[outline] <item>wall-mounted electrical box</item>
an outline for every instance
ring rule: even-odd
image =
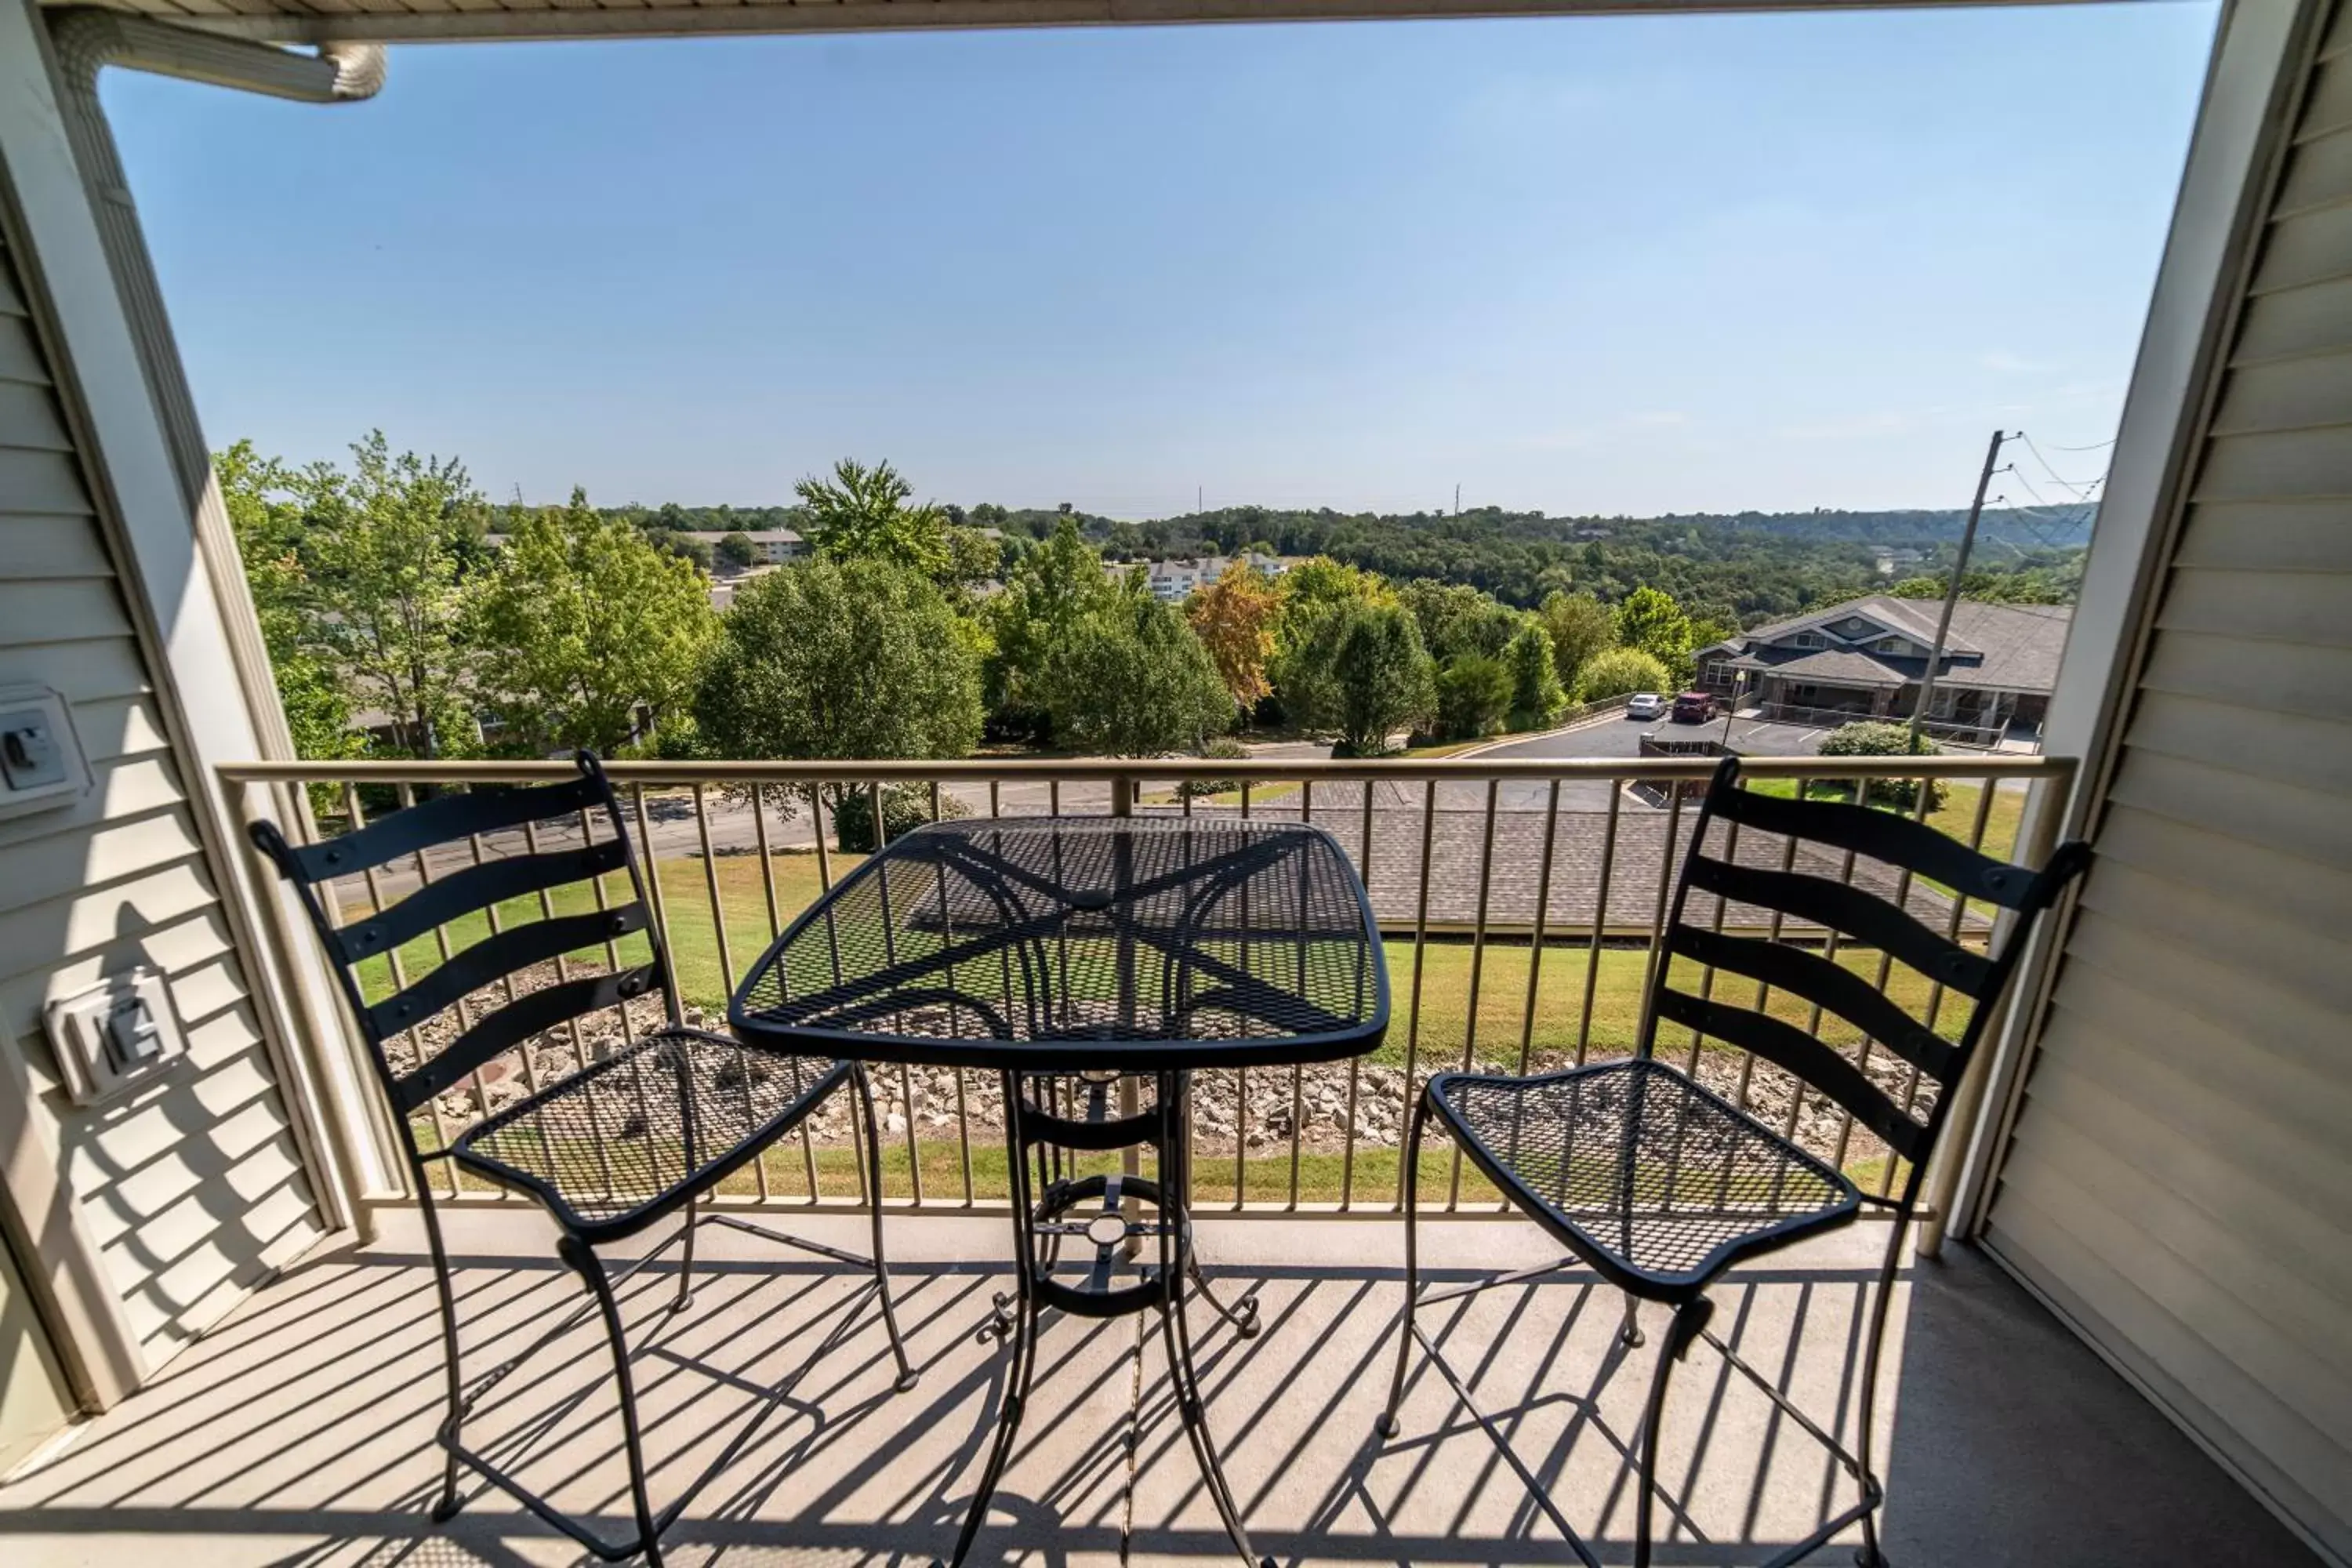
[[[71,805],[90,787],[90,775],[63,696],[50,688],[37,686],[0,687],[0,821],[31,812]]]
[[[163,1071],[185,1054],[185,1044],[163,974],[143,966],[114,977],[97,988],[49,1004],[45,1011],[46,1027],[72,1100],[79,1105],[99,1101]]]

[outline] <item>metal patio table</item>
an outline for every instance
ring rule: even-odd
[[[1044,1309],[1098,1319],[1158,1310],[1180,1415],[1213,1500],[1244,1560],[1258,1563],[1207,1431],[1185,1314],[1186,1281],[1202,1288],[1188,1215],[1190,1076],[1195,1069],[1297,1065],[1361,1054],[1381,1041],[1390,1015],[1384,960],[1363,886],[1335,838],[1312,824],[1213,816],[986,818],[927,825],[892,841],[793,922],[745,979],[730,1003],[730,1021],[747,1042],[855,1059],[992,1071],[1001,1074],[1018,1272],[986,1327],[1011,1345],[1007,1390],[979,1488],[950,1563],[961,1565],[985,1518],[1025,1412]],[[1077,1153],[1151,1150],[1158,1173],[1075,1173]],[[1210,1303],[1244,1335],[1256,1331],[1254,1298],[1231,1310]],[[1060,1266],[1066,1241],[1092,1247],[1091,1264]],[[1124,1279],[1121,1257],[1148,1240],[1155,1249]]]

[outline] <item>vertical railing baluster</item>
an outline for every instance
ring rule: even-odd
[[[1345,1111],[1345,1130],[1340,1209],[1351,1210],[1361,1061],[1360,1055],[1349,1058]],[[1360,828],[1359,874],[1369,899],[1371,883],[1373,832],[1373,793],[1376,781],[1367,778],[1362,784],[1363,815]],[[1381,961],[1385,962],[1384,943],[1376,923],[1370,941],[1381,945]]]
[[[1291,1123],[1287,1209],[1295,1212],[1298,1206],[1303,1142],[1304,1100],[1303,1096],[1303,1066],[1294,1065],[1292,1070]],[[1295,980],[1298,995],[1307,995],[1307,941],[1308,892],[1305,881],[1307,861],[1301,856],[1299,900],[1297,926]],[[1312,778],[1301,780],[1302,823],[1313,822]]]
[[[1979,799],[1968,842],[1970,848],[1982,852],[1995,792],[2001,781],[1989,776],[1980,784]],[[1924,1026],[1932,1037],[1937,1033],[1946,987],[1941,980],[1932,980],[1924,1010]],[[1960,942],[1968,900],[1954,889],[1945,931],[1947,942]],[[1908,1064],[1901,1102],[1906,1116],[1915,1116],[1922,1070],[1917,1063]],[[1880,1195],[1891,1194],[1895,1158],[1891,1150],[1882,1177]]]
[[[1474,936],[1468,983],[1461,1071],[1469,1072],[1474,1066],[1488,915],[1499,786],[1499,780],[1490,778],[1486,784],[1482,848],[1474,922]],[[1463,1155],[1458,1140],[1453,1145],[1445,1213],[1454,1213],[1458,1209]]]
[[[1530,1067],[1533,1029],[1538,1008],[1540,967],[1548,925],[1549,894],[1553,873],[1560,782],[1557,777],[1549,782],[1546,808],[1546,827],[1540,854],[1536,904],[1533,915],[1528,982],[1517,1072],[1524,1078]]]
[[[1752,1080],[1757,1059],[1753,1051],[1742,1049],[1742,1062],[1735,1103],[1742,1111],[1749,1111]],[[1793,871],[1799,838],[1794,835],[1786,835],[1780,869],[1784,874]],[[1785,924],[1785,911],[1777,907],[1771,911],[1767,940],[1776,943],[1781,941]],[[1754,1007],[1759,1013],[1768,1013],[1771,988],[1769,983],[1758,982]],[[1808,798],[1811,783],[1810,779],[1800,777],[1795,782],[1796,799],[1801,802]]]
[[[1675,857],[1684,798],[1680,779],[1672,781],[1672,800],[1661,858],[1657,893],[1651,922],[1649,953],[1644,966],[1641,1009],[1633,1041],[1633,1052],[1640,1054],[1651,1037],[1654,1022],[1653,994],[1668,975],[1670,961],[1664,952],[1664,930],[1674,876]]]
[[[486,1082],[479,1068],[466,1076],[480,1117],[487,1118],[491,1110]],[[434,926],[433,934],[441,966],[448,964],[453,955],[446,924]],[[422,847],[412,854],[420,890],[434,879],[426,853]],[[456,1004],[460,1036],[473,1026],[475,1016],[469,996],[460,996]],[[416,805],[413,784],[404,782],[394,786],[400,808],[405,810]],[[493,1184],[493,1198],[504,1202],[512,1196],[506,1188]],[[527,1065],[530,1054],[528,1040],[517,1048],[517,1054]],[[529,1088],[530,1075],[526,1071],[526,1084]]]
[[[608,1195],[617,1191],[593,1094],[583,1097],[604,1191]],[[616,1005],[625,1046],[635,1044],[635,1026],[625,1000]],[[617,974],[623,967],[616,939],[608,934],[604,943],[609,972]],[[593,895],[600,911],[610,908],[603,878],[591,878]],[[571,1020],[575,1063],[584,1069],[585,1051],[575,1019]],[[579,813],[584,847],[591,841],[593,829],[585,807]],[[526,824],[526,844],[537,854],[536,823]],[[471,837],[475,864],[480,864],[482,847],[479,834]],[[492,931],[500,929],[495,905],[489,910]],[[508,997],[512,1001],[513,990],[510,978],[508,983]],[[530,1053],[526,1047],[523,1057],[528,1063]]]
[[[731,945],[717,869],[715,848],[709,825],[706,786],[698,781],[691,789],[707,889],[719,957],[722,985],[731,985],[736,970],[731,958]],[[757,1196],[763,1203],[772,1195],[764,1156],[752,1162]],[[757,1124],[757,1119],[748,1073],[739,1081],[747,1127]],[[685,998],[681,995],[672,999],[682,1012]]]
[[[1517,1076],[1528,1076],[1530,1066],[1533,1030],[1538,1005],[1540,968],[1547,929],[1549,897],[1554,864],[1560,781],[1556,777],[1549,782],[1545,808],[1545,826],[1531,930],[1528,981],[1517,1069]],[[1522,1106],[1515,1100],[1508,1158],[1516,1163],[1521,1129]],[[1508,1212],[1512,1205],[1508,1197],[1497,1201],[1496,1212]]]
[[[357,833],[367,825],[355,782],[343,785],[346,809],[351,833]],[[427,1100],[439,1149],[448,1149],[452,1138],[437,1093]],[[369,894],[372,914],[381,914],[385,908],[377,866],[366,867],[362,876]],[[408,983],[397,943],[386,948],[385,953],[395,993],[406,989]],[[426,1060],[421,1027],[412,1027],[406,1033],[415,1062],[420,1068]],[[448,1174],[448,1194],[454,1201],[462,1191],[455,1161],[445,1159],[439,1163]],[[331,881],[328,885],[328,902],[340,904]]]
[[[913,1098],[910,1066],[903,1062],[898,1065],[905,1124],[905,1139],[909,1159],[909,1175],[912,1207],[922,1208],[924,1196]],[[895,921],[890,904],[890,868],[886,861],[878,869],[874,880],[880,900],[886,963],[897,963]],[[873,857],[881,857],[888,843],[883,783],[877,778],[867,783]]]
[[[959,1067],[951,1069],[956,1102],[956,1119],[964,1207],[969,1208],[974,1205],[974,1186],[965,1068]],[[929,784],[930,816],[935,823],[943,820],[941,783],[934,778]],[[948,918],[945,865],[942,861],[939,869],[943,930]]]
[[[1418,1173],[1411,1169],[1404,1132],[1413,1115],[1418,1042],[1436,801],[1436,783],[1434,776],[1424,783],[1419,886],[1417,895],[1408,1021],[1407,1047],[1400,1110],[1400,1174],[1396,1207],[1402,1210],[1407,1181],[1417,1182]]]
[[[774,854],[765,815],[765,782],[752,785],[752,806],[757,849],[761,860],[772,942],[781,936],[782,924],[781,901],[774,871]],[[814,1205],[819,1198],[819,1179],[809,1118],[803,1118],[797,1130],[798,1141],[802,1146],[809,1203]],[[789,805],[788,786],[780,786],[780,800]],[[777,970],[780,985],[782,973],[781,963]],[[766,1163],[764,1152],[760,1163]]]
[[[1604,836],[1591,928],[1589,935],[1584,993],[1581,1001],[1574,1062],[1580,1068],[1587,1062],[1599,977],[1603,939],[1608,923],[1612,880],[1621,819],[1622,790],[1617,781],[1612,779],[1604,827]]]
[[[1933,799],[1933,780],[1923,774],[1916,779],[1917,795],[1912,818],[1924,826],[1931,813]],[[1842,1117],[1834,1165],[1843,1172],[1854,1122],[1851,1111]],[[1893,902],[1897,909],[1906,910],[1913,874],[1908,866],[1897,868]],[[1858,1044],[1855,1066],[1866,1082],[1869,1079],[1869,1065],[1876,1041],[1865,1034]],[[1892,952],[1882,950],[1874,984],[1881,994],[1888,990],[1894,959]],[[1857,784],[1857,798],[1867,805],[1869,780]],[[1890,1147],[1885,1159],[1890,1172],[1895,1153]]]
[[[1686,1076],[1696,1079],[1704,1032],[1695,1026],[1691,1031],[1688,1051],[1685,1070]],[[1736,865],[1741,825],[1736,818],[1727,822],[1723,856],[1727,862]],[[1730,899],[1718,894],[1711,926],[1713,935],[1721,936]],[[1699,994],[1702,1001],[1711,1000],[1717,968],[1712,963],[1703,965]]]

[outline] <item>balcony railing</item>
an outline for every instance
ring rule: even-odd
[[[1643,998],[1696,805],[1686,786],[1708,776],[1712,760],[1655,758],[1360,761],[1031,761],[611,763],[690,1016],[722,1027],[727,991],[772,936],[862,857],[841,847],[835,818],[853,795],[866,821],[886,820],[885,790],[909,785],[926,815],[1217,814],[1307,819],[1332,831],[1364,877],[1387,944],[1396,1008],[1387,1043],[1369,1058],[1324,1067],[1202,1074],[1195,1088],[1195,1207],[1203,1212],[1390,1215],[1402,1205],[1402,1137],[1417,1089],[1433,1072],[1480,1064],[1520,1073],[1630,1053],[1643,1026]],[[1748,788],[1866,796],[1997,855],[2037,858],[2046,846],[2019,843],[2035,793],[2066,786],[2071,760],[1981,756],[1750,760]],[[885,1203],[928,1211],[1001,1210],[1006,1196],[997,1083],[968,1071],[889,1067],[876,1073],[886,1124]],[[331,837],[432,791],[492,787],[568,776],[568,763],[255,763],[221,770],[247,816],[274,815],[298,838]],[[1881,1193],[1894,1188],[1899,1165],[1865,1127],[1773,1066],[1679,1028],[1661,1032],[1656,1050]],[[761,1205],[862,1205],[851,1116],[835,1104],[747,1170],[720,1201]],[[651,1014],[543,1036],[427,1106],[417,1127],[427,1145],[655,1021]],[[423,879],[589,832],[587,822],[476,839],[463,856],[351,878],[335,889],[340,913],[360,919]],[[1850,855],[1810,868],[1872,888],[1958,937],[1990,940],[1997,912]],[[1881,952],[1858,951],[1821,931],[1821,951],[1891,992],[1927,1027],[1957,1036],[1967,1004]],[[445,928],[383,959],[371,986],[398,988],[494,928],[569,911],[542,893],[474,929]],[[1829,1043],[1907,1101],[1924,1092],[1916,1068],[1808,1007],[1762,995],[1760,1003]],[[1428,1152],[1418,1173],[1423,1204],[1471,1214],[1502,1207],[1454,1150]],[[1727,826],[1727,854],[1782,869],[1796,864],[1794,844]],[[625,944],[555,960],[542,984],[623,963]],[[274,934],[282,956],[302,952],[307,938],[281,919]],[[1703,918],[1737,931],[1753,912],[1719,905]],[[502,1194],[468,1189],[449,1165],[452,1199],[494,1202]],[[1799,942],[1816,935],[1775,920],[1751,928]],[[379,1138],[394,1133],[382,1106],[369,1107]],[[341,1081],[373,1082],[346,1055]],[[348,1030],[320,1048],[356,1051]],[[578,893],[604,904],[619,883]]]

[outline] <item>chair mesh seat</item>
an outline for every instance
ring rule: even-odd
[[[1857,1190],[1834,1170],[1672,1068],[1638,1058],[1529,1079],[1443,1074],[1429,1086],[1433,1108],[1492,1176],[1596,1268],[1627,1277],[1619,1283],[1695,1289],[1745,1252],[1845,1222],[1858,1210]]]
[[[452,1151],[461,1163],[492,1180],[533,1193],[551,1206],[559,1221],[583,1233],[625,1234],[640,1219],[658,1216],[683,1188],[730,1156],[749,1156],[805,1115],[850,1073],[849,1065],[824,1058],[784,1055],[698,1030],[655,1033],[506,1109],[460,1135]]]

